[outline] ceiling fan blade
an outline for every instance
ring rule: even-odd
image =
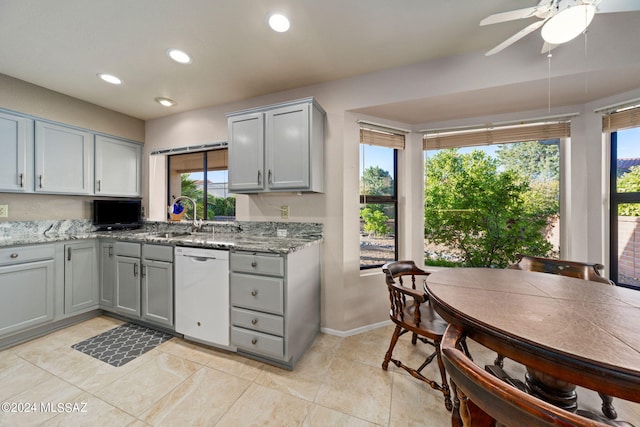
[[[601,0],[597,6],[596,13],[606,13],[623,12],[640,11],[640,2],[636,0]]]
[[[533,23],[518,32],[495,47],[489,51],[485,53],[485,56],[490,56],[501,51],[505,48],[509,46],[527,35],[540,27],[545,23],[547,19],[544,19]]]
[[[514,20],[522,19],[527,18],[533,16],[538,11],[538,7],[530,7],[526,8],[504,12],[493,14],[485,18],[481,21],[479,25],[481,26],[504,22]]]

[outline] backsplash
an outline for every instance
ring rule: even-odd
[[[240,221],[238,222],[204,222],[202,228],[202,232],[228,233],[233,234],[237,233],[248,234],[255,236],[278,236],[278,230],[285,230],[288,238],[319,238],[323,236],[323,223],[279,222]],[[0,222],[0,237],[35,235],[82,234],[94,232],[95,228],[91,220],[44,220],[42,221],[16,221]],[[187,221],[175,222],[145,221],[143,229],[147,231],[161,232],[166,231],[191,231],[192,223]]]

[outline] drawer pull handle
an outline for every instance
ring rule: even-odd
[[[257,262],[255,261],[254,261],[251,263],[251,267],[255,268],[257,266]]]
[[[256,325],[258,323],[258,319],[255,319],[255,318],[251,320],[251,324],[254,325]]]
[[[253,338],[251,341],[251,344],[256,345],[258,341],[258,339],[257,338]]]
[[[255,297],[256,295],[257,297],[258,292],[257,290],[253,290],[252,292],[251,290],[251,295]]]
[[[9,257],[13,259],[18,258],[19,254],[17,253],[12,253]]]

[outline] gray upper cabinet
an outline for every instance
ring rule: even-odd
[[[0,157],[0,191],[25,192],[32,190],[32,176],[31,172],[33,165],[33,155],[32,151],[33,143],[33,120],[19,116],[0,112],[0,145],[2,148],[2,154]]]
[[[229,148],[229,165],[228,169],[229,185],[229,190],[233,192],[258,192],[264,190],[264,117],[263,113],[250,113],[228,118],[229,136],[230,141]]]
[[[35,126],[35,192],[66,194],[93,194],[93,164],[94,152],[93,133],[69,127],[44,122],[36,121]]]
[[[277,191],[299,191],[320,192],[324,191],[324,125],[326,113],[311,97],[295,101],[228,114],[229,136],[229,190],[238,193],[251,193]]]
[[[99,135],[95,136],[95,194],[103,196],[141,196],[141,148],[140,144],[120,140]]]

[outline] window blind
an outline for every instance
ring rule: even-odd
[[[558,122],[530,123],[489,128],[452,131],[435,132],[431,133],[427,132],[423,138],[423,150],[454,148],[466,146],[472,146],[498,144],[538,140],[564,138],[570,136],[570,121],[556,121]]]
[[[636,127],[640,127],[640,106],[635,106],[630,108],[626,108],[621,110],[606,114],[603,117],[603,124],[602,122],[603,131],[612,132],[623,129]]]
[[[360,143],[397,149],[405,149],[405,136],[403,135],[393,133],[380,130],[360,128]]]

